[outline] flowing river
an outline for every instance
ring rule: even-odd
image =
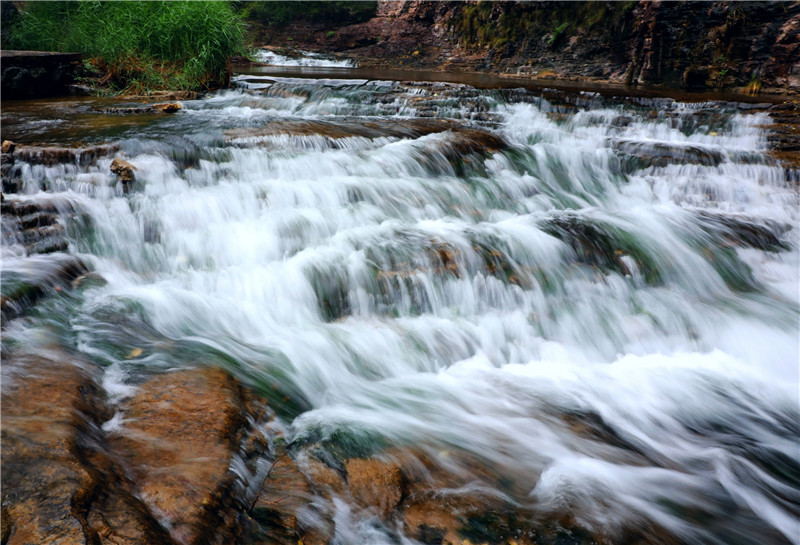
[[[442,471],[463,476],[464,489],[444,492],[495,496],[532,520],[568,514],[575,525],[620,544],[632,529],[659,528],[676,543],[800,544],[800,484],[798,179],[768,155],[769,115],[724,101],[694,102],[549,90],[481,89],[464,84],[252,75],[237,76],[234,88],[189,101],[174,115],[124,115],[105,110],[113,101],[77,99],[3,105],[4,138],[47,144],[120,146],[114,155],[48,165],[17,161],[26,199],[49,200],[62,210],[68,249],[105,280],[87,284],[77,296],[47,299],[3,331],[4,349],[37,352],[55,342],[75,348],[105,368],[103,386],[111,399],[123,399],[148,373],[200,363],[225,367],[271,402],[279,417],[274,425],[290,444],[319,444],[330,452],[409,449],[439,460]],[[408,533],[338,500],[321,511],[335,526],[334,543],[415,543]],[[36,265],[8,225],[3,238],[3,285],[30,276]],[[136,165],[136,181],[126,193],[108,167],[115,154]]]

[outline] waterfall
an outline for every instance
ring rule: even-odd
[[[4,341],[36,350],[46,329],[105,367],[108,392],[123,391],[154,370],[208,363],[225,367],[271,401],[291,443],[365,449],[411,448],[440,458],[440,466],[535,518],[570,512],[578,525],[614,539],[628,529],[657,525],[687,543],[800,543],[799,275],[797,186],[768,152],[769,115],[722,102],[699,103],[519,89],[481,90],[469,85],[246,75],[236,78],[238,87],[184,103],[181,112],[136,123],[92,124],[93,105],[58,111],[43,121],[19,115],[39,141],[117,144],[120,155],[137,167],[137,181],[127,194],[109,170],[113,153],[82,164],[17,162],[28,200],[47,198],[61,211],[69,250],[106,281],[83,287],[80,297],[44,302],[43,310],[4,331]],[[345,502],[331,507],[339,543],[389,543],[391,533]],[[3,277],[25,279],[27,259],[12,226],[4,226]],[[487,480],[477,462],[496,477]]]

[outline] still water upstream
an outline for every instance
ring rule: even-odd
[[[622,543],[627,528],[660,527],[683,543],[800,543],[799,275],[797,180],[766,154],[770,117],[736,103],[612,96],[590,92],[481,88],[460,84],[244,74],[235,78],[236,88],[186,102],[175,115],[126,115],[102,112],[111,103],[96,99],[3,104],[4,137],[21,142],[69,145],[119,144],[119,153],[137,167],[137,183],[126,194],[109,169],[113,155],[82,164],[21,165],[28,198],[44,198],[82,213],[65,221],[69,247],[106,281],[84,288],[80,297],[47,300],[26,318],[8,324],[2,343],[33,352],[55,338],[105,367],[104,387],[113,400],[125,397],[144,375],[202,362],[230,369],[247,384],[271,399],[287,441],[448,453],[447,471],[474,474],[483,491],[502,498],[533,518],[569,512],[577,525]],[[338,543],[412,542],[400,527],[388,529],[350,505],[333,508]],[[23,275],[29,264],[13,233],[4,233],[3,275]],[[587,416],[605,432],[581,435],[565,416]],[[500,476],[488,490],[475,461]]]

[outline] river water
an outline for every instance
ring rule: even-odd
[[[533,518],[569,512],[577,525],[620,544],[629,529],[657,526],[684,543],[800,543],[799,283],[798,186],[767,153],[768,114],[728,102],[606,96],[591,92],[476,88],[469,85],[246,74],[235,78],[236,88],[186,102],[175,115],[122,115],[100,111],[111,102],[86,98],[3,105],[4,139],[62,145],[113,143],[137,169],[137,182],[127,194],[108,170],[113,154],[85,164],[21,165],[28,198],[48,199],[83,215],[64,217],[70,248],[106,281],[85,286],[78,297],[51,299],[5,329],[3,344],[32,352],[56,341],[76,348],[106,368],[104,386],[112,399],[122,398],[149,372],[201,363],[224,366],[271,400],[289,442],[335,444],[372,451],[392,446],[448,454],[447,470],[466,475]],[[338,505],[336,539],[340,543],[410,542],[403,530],[379,524],[352,506]],[[29,263],[11,234],[3,242],[4,275],[23,272]],[[488,482],[475,467],[476,460],[503,478]],[[575,420],[593,423],[595,433],[580,433]]]

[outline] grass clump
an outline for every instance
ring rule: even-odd
[[[49,2],[28,2],[20,17],[8,28],[3,29],[3,48],[71,52],[79,52],[93,58],[92,65],[106,72],[103,82],[120,91],[139,93],[160,89],[205,89],[227,83],[230,56],[244,52],[244,40],[239,17],[226,1],[195,2],[182,0],[142,2],[94,1],[80,2],[65,1]]]

